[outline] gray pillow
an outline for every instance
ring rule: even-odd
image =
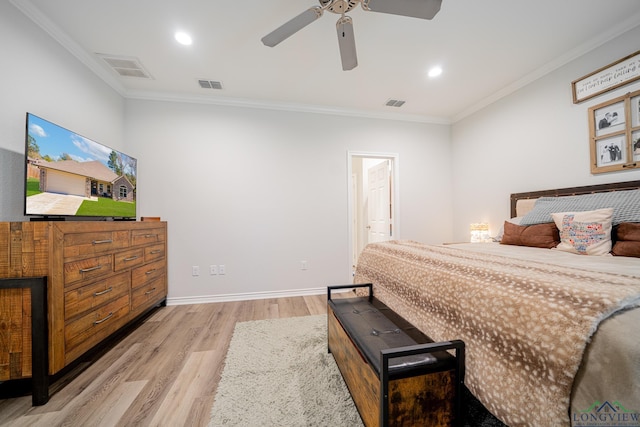
[[[597,209],[610,208],[614,208],[613,221],[613,226],[617,225],[623,222],[640,222],[640,189],[636,190],[617,191],[573,196],[551,197],[542,197],[537,200],[532,210],[522,218],[521,225],[529,225],[552,222],[551,213],[588,211]]]

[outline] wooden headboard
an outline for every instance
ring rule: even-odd
[[[616,191],[639,189],[640,187],[640,180],[636,181],[632,181],[595,185],[557,189],[537,191],[532,192],[516,193],[511,194],[511,200],[510,211],[511,217],[516,217],[516,205],[518,200],[525,199],[535,199],[541,197],[551,197],[566,196]]]

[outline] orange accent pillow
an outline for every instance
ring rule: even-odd
[[[616,240],[612,249],[611,253],[616,256],[640,257],[640,223],[621,223],[616,228]]]
[[[559,230],[554,223],[547,223],[524,226],[518,225],[505,221],[504,226],[504,234],[500,242],[502,244],[546,248],[550,249],[556,247],[560,242]]]

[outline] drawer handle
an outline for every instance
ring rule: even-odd
[[[156,287],[155,287],[150,290],[146,292],[145,291],[145,295],[147,295],[153,293],[156,289]]]
[[[94,297],[100,296],[108,293],[112,291],[113,289],[113,287],[109,287],[109,288],[105,290],[100,292],[96,292],[94,293]]]
[[[106,317],[100,320],[94,321],[94,323],[92,324],[96,325],[100,324],[106,321],[112,317],[114,313],[112,312],[110,312]]]
[[[80,269],[80,273],[85,273],[101,269],[102,267],[102,265],[97,265],[97,266],[89,268],[84,269]]]
[[[153,250],[149,253],[152,254],[157,254],[162,252],[162,250]]]
[[[100,244],[113,243],[113,240],[111,239],[107,239],[105,240],[96,240],[92,241],[92,244],[95,245]]]
[[[144,237],[147,238],[157,237],[157,234],[145,234]]]
[[[126,262],[135,260],[139,258],[139,256],[133,256],[131,257],[125,258],[122,260]]]
[[[156,271],[156,269],[153,269],[146,271],[145,274],[151,274]]]
[[[380,331],[373,328],[372,327],[371,335],[376,336],[378,336],[384,334],[398,334],[400,333],[400,329],[399,328],[387,330]]]

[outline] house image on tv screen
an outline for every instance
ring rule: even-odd
[[[87,197],[104,197],[119,201],[134,201],[134,187],[124,174],[119,176],[99,161],[78,162],[73,160],[51,162],[36,160],[33,164],[40,169],[40,191]]]
[[[136,218],[137,159],[84,137],[27,112],[27,122],[25,143],[26,174],[25,215],[131,218]]]

